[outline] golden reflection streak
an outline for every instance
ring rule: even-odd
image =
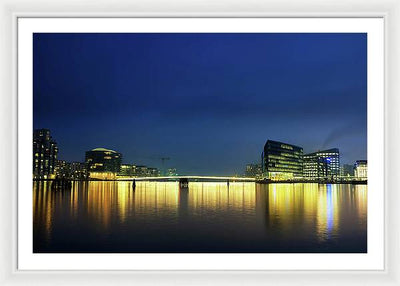
[[[367,185],[356,185],[354,195],[355,193],[356,201],[357,212],[359,219],[360,223],[366,223],[367,218],[368,206],[368,199],[367,201],[368,195],[368,191],[367,193],[368,188]]]
[[[70,194],[70,213],[73,218],[76,219],[78,214],[78,184],[80,184],[83,182],[73,182],[72,187]]]
[[[51,194],[50,186],[51,182],[44,181],[42,182],[33,182],[33,222],[39,227],[44,226],[46,240],[49,240],[51,235],[53,221],[53,217],[54,213],[52,193]]]
[[[46,181],[45,181],[43,186],[45,191],[44,194],[45,205],[46,219],[46,231],[48,239],[50,238],[52,227],[53,215],[55,211],[52,200],[53,195],[51,190],[50,187],[50,183]]]
[[[118,182],[117,185],[117,203],[118,211],[120,222],[125,222],[127,216],[127,212],[130,212],[132,208],[131,199],[131,184],[130,184],[126,182]]]
[[[130,188],[130,183],[126,182],[115,182],[93,181],[89,183],[86,201],[88,214],[93,217],[98,221],[100,225],[106,229],[110,226],[111,220],[113,216],[113,210],[117,211],[119,222],[125,222],[127,215],[127,213],[132,207],[130,200],[132,190]]]
[[[212,210],[247,211],[257,211],[256,203],[262,207],[263,202],[267,203],[268,220],[274,224],[278,224],[283,229],[289,229],[293,227],[293,223],[299,223],[315,227],[318,239],[324,241],[337,234],[340,229],[340,210],[352,209],[356,208],[356,215],[365,222],[367,218],[367,185],[359,185],[354,186],[346,185],[290,184],[257,185],[257,193],[255,183],[230,182],[229,187],[227,183],[204,182],[190,182],[185,199],[190,212],[202,209]],[[33,182],[33,219],[36,224],[44,227],[46,238],[50,238],[55,209],[61,210],[63,197],[70,195],[67,201],[67,207],[69,202],[70,215],[76,218],[78,213],[79,205],[86,205],[85,211],[98,222],[100,226],[108,229],[116,209],[120,223],[124,223],[131,214],[136,213],[144,216],[161,215],[170,215],[177,216],[179,205],[185,201],[180,202],[182,195],[178,182],[137,182],[133,191],[131,182],[92,182],[74,183],[72,190],[67,192],[58,192],[51,191],[49,182]],[[352,205],[343,206],[345,202]]]
[[[269,218],[272,223],[280,225],[281,229],[291,229],[293,222],[311,226],[315,224],[317,236],[319,240],[327,240],[333,235],[337,234],[339,227],[339,218],[340,214],[339,207],[339,191],[337,185],[300,184],[272,184],[268,186]]]
[[[135,208],[141,212],[149,210],[151,213],[162,214],[167,211],[171,211],[176,214],[178,208],[179,202],[179,182],[137,182],[135,192]]]
[[[320,185],[318,192],[318,198],[317,227],[317,236],[320,241],[325,241],[331,238],[332,236],[337,234],[339,227],[339,214],[340,210],[338,204],[338,189],[337,185]]]
[[[132,182],[96,182],[89,182],[89,187],[87,201],[87,207],[89,215],[94,217],[103,228],[107,229],[110,225],[113,214],[113,210],[117,210],[119,222],[123,224],[132,213],[146,214],[164,214],[167,212],[176,213],[178,208],[179,200],[179,184],[176,182],[137,182],[135,190],[132,190]]]
[[[190,210],[197,210],[201,208],[204,208],[212,210],[227,210],[227,209],[240,211],[252,209],[255,210],[255,200],[256,196],[255,191],[255,183],[230,182],[229,187],[227,183],[203,182],[191,182],[189,185],[189,196],[188,201]]]
[[[274,225],[279,225],[280,229],[291,229],[294,222],[311,223],[312,216],[308,215],[304,211],[312,201],[312,196],[304,196],[304,186],[301,184],[270,184],[268,187],[268,202],[269,218]],[[306,200],[311,199],[310,202]]]
[[[109,226],[112,214],[113,194],[114,193],[116,184],[113,182],[111,183],[99,181],[90,181],[89,184],[87,200],[87,209],[89,216],[94,216],[97,221],[105,228]]]

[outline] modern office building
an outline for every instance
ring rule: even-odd
[[[245,175],[246,177],[253,178],[261,178],[263,173],[262,169],[262,165],[260,164],[247,164],[246,166]]]
[[[343,170],[341,175],[344,177],[354,177],[354,165],[347,164],[343,164],[345,165],[342,165],[342,170]]]
[[[156,177],[160,176],[160,170],[157,168],[152,167],[148,167],[148,171],[147,173],[149,177]]]
[[[131,164],[121,164],[119,175],[122,176],[132,177],[135,176],[136,170],[136,166]]]
[[[84,180],[88,179],[88,174],[86,166],[86,164],[81,162],[67,162],[64,160],[57,160],[55,171],[56,178],[61,178],[75,180]]]
[[[354,166],[354,173],[355,177],[360,178],[366,179],[368,177],[368,173],[367,160],[357,160]]]
[[[328,176],[328,161],[324,158],[318,156],[314,153],[310,154],[305,154],[303,157],[303,177],[306,178],[327,178]]]
[[[121,164],[120,173],[119,171],[119,176],[132,177],[156,177],[160,176],[160,171],[156,168],[149,167],[145,166],[139,166],[131,164]]]
[[[136,169],[135,173],[136,177],[148,177],[148,167],[143,165],[139,165],[135,167],[137,168]]]
[[[269,179],[274,180],[284,180],[289,179],[298,178],[302,177],[303,173],[303,148],[293,145],[281,142],[274,141],[268,140],[265,145],[262,155],[262,166],[263,176]]]
[[[314,152],[315,153],[305,154],[303,157],[304,161],[303,170],[303,177],[308,178],[336,178],[340,176],[340,160],[339,149],[334,148],[326,150]]]
[[[117,174],[119,173],[121,168],[122,154],[115,151],[103,148],[96,148],[86,152],[85,161],[87,165],[87,169],[89,173],[90,178],[95,179],[115,179]]]
[[[58,153],[58,149],[57,144],[50,135],[50,130],[46,129],[38,129],[33,131],[33,179],[47,179],[55,177],[55,167]]]

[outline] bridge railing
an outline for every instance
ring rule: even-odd
[[[163,176],[159,177],[125,177],[117,178],[117,180],[125,180],[146,181],[178,181],[182,179],[186,179],[190,181],[202,180],[219,181],[238,181],[251,182],[255,182],[256,180],[255,178],[233,177],[229,177],[209,176]]]

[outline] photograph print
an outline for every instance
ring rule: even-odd
[[[368,194],[367,129],[367,33],[33,33],[33,253],[367,253],[367,200]]]

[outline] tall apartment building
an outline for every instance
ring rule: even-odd
[[[33,131],[33,179],[47,179],[55,177],[55,168],[57,160],[58,150],[57,144],[51,137],[49,129],[37,129]]]

